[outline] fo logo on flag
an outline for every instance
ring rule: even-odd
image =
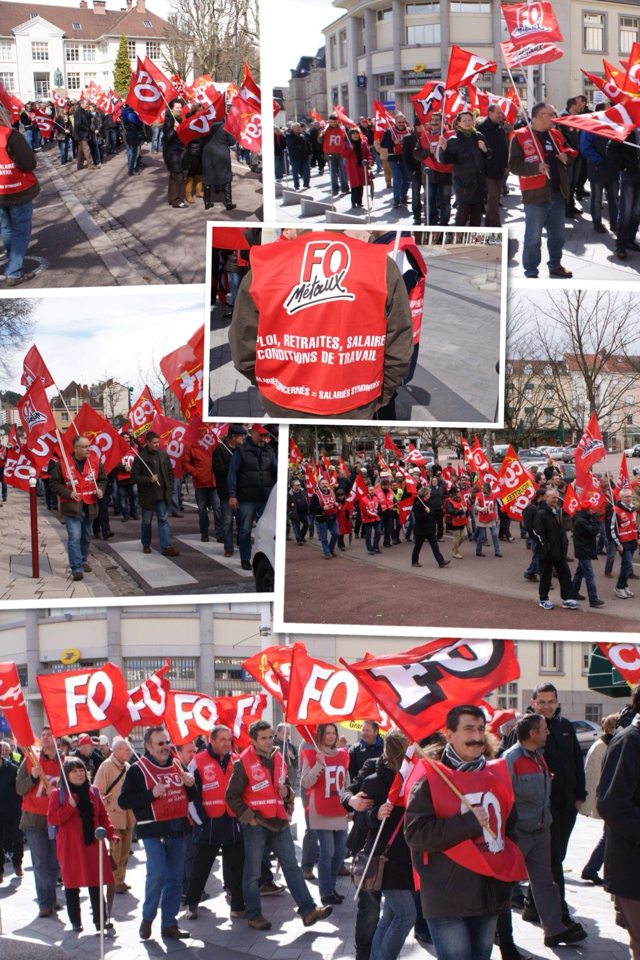
[[[22,405],[20,415],[26,429],[29,433],[33,428],[39,424],[48,422],[47,416],[35,407],[32,400],[26,397]]]
[[[302,309],[340,300],[355,301],[355,294],[349,292],[343,284],[349,270],[351,257],[349,247],[342,242],[329,240],[311,240],[306,246],[302,264],[300,281],[291,291],[284,304],[287,314],[292,315]]]

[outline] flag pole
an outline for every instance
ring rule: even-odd
[[[61,454],[68,473],[69,479],[73,492],[77,493],[75,481],[72,475],[67,456],[59,430],[56,426],[56,433]]]
[[[379,841],[387,817],[384,817],[381,821],[379,829],[377,833],[359,883],[353,898],[355,902],[358,897],[366,876],[373,856]]]
[[[33,766],[39,766],[38,759],[33,751],[33,746],[24,748],[25,754],[31,762]],[[39,778],[42,783],[47,796],[50,795],[52,787],[44,772],[41,770]]]
[[[519,108],[533,141],[541,163],[545,163],[538,140],[534,133],[530,122],[521,100],[511,69],[504,58],[506,67],[510,80],[518,101]],[[545,175],[549,179],[550,175],[548,171]],[[551,136],[552,143],[556,144]]]
[[[440,765],[435,762],[425,751],[416,744],[416,752],[418,756],[430,765],[432,769],[436,772],[469,812],[473,812],[473,807],[466,797],[462,794],[444,772]],[[496,835],[489,825],[483,828],[489,835],[492,839],[496,840]]]
[[[54,735],[53,739],[57,756],[60,766],[61,770],[61,774],[69,795],[70,797],[71,793],[70,786],[63,766],[63,762],[58,746],[57,739]]]
[[[62,392],[53,379],[53,385],[56,389],[58,391],[58,395],[62,402],[66,411],[68,416],[69,416],[71,425],[73,426],[77,435],[79,435],[79,432],[75,423],[75,417],[71,419],[71,413],[63,396]],[[76,416],[78,412],[76,408]]]

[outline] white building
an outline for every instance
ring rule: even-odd
[[[113,71],[121,35],[125,34],[132,67],[136,66],[136,58],[148,57],[164,70],[167,45],[163,36],[166,20],[146,9],[146,0],[125,0],[126,5],[117,9],[107,9],[107,0],[94,0],[92,7],[86,0],[80,0],[79,4],[72,6],[51,6],[34,3],[8,2],[0,4],[0,80],[8,91],[24,102],[39,98],[50,98],[53,89],[76,96],[93,81],[107,92],[113,85]]]
[[[19,425],[21,422],[18,409],[14,407],[2,407],[0,410],[0,425]]]

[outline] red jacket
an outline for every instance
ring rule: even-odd
[[[208,488],[216,486],[216,480],[212,470],[211,461],[211,451],[207,452],[201,449],[197,446],[192,446],[182,459],[182,465],[184,472],[193,478],[195,488]]]
[[[49,824],[57,827],[56,840],[56,850],[64,886],[70,888],[99,886],[99,867],[98,854],[101,846],[103,852],[104,884],[112,884],[114,880],[105,843],[100,844],[96,842],[88,847],[84,843],[82,824],[78,809],[70,804],[65,790],[63,804],[60,806],[60,789],[53,789],[50,796],[47,817]],[[93,787],[90,792],[93,809],[94,829],[102,825],[107,831],[108,840],[113,840],[115,832],[101,798]]]
[[[341,155],[345,160],[347,176],[350,187],[365,186],[365,167],[372,159],[370,150],[366,140],[361,139],[363,166],[358,165],[354,148],[346,141],[342,149]]]

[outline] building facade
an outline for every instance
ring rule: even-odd
[[[286,101],[287,119],[298,120],[309,116],[312,109],[325,117],[326,107],[326,92],[327,88],[325,54],[324,48],[320,48],[314,57],[305,56],[301,58],[295,69],[291,71],[291,76]]]
[[[106,0],[94,0],[92,6],[85,0],[74,6],[53,6],[15,2],[0,4],[0,80],[9,93],[14,93],[24,102],[35,99],[51,98],[53,89],[75,98],[93,82],[107,92],[113,85],[113,71],[121,35],[125,34],[132,68],[136,67],[137,57],[148,57],[164,70],[169,48],[163,35],[167,21],[146,9],[146,0],[125,0],[126,6],[118,9],[108,10]]]
[[[371,115],[373,98],[393,104],[410,118],[414,112],[409,98],[419,91],[426,80],[446,78],[451,46],[455,44],[498,63],[496,75],[486,74],[477,85],[496,93],[504,93],[512,83],[503,63],[499,43],[509,38],[497,0],[334,0],[333,4],[340,16],[324,29],[326,45],[327,109],[338,102],[350,116]],[[558,0],[552,5],[565,40],[561,44],[565,56],[553,63],[531,69],[529,83],[534,99],[547,98],[561,110],[568,97],[584,91],[591,97],[595,88],[582,76],[581,68],[599,76],[603,75],[602,57],[617,63],[627,56],[634,41],[640,39],[640,17],[638,7],[630,4],[597,1],[588,4],[580,0]],[[528,103],[527,78],[523,73],[514,76],[521,98]]]
[[[83,405],[87,403],[98,413],[114,426],[121,426],[127,418],[130,407],[130,389],[111,378],[107,381],[89,386],[73,381],[57,395],[51,398],[51,409],[57,426],[62,433],[68,428]]]

